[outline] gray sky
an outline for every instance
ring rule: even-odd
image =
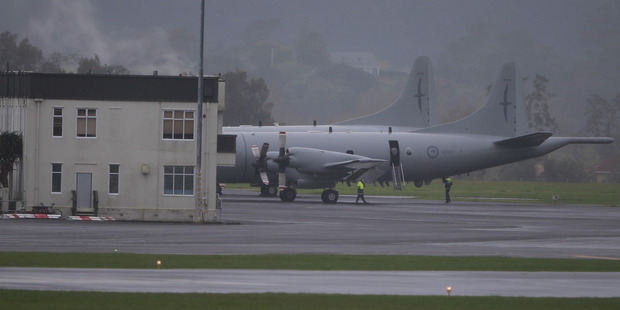
[[[435,60],[449,42],[465,34],[468,28],[479,22],[490,22],[501,31],[523,31],[531,34],[534,38],[568,54],[583,53],[587,48],[581,30],[585,12],[595,8],[601,1],[561,0],[455,0],[433,1],[389,0],[325,0],[303,1],[279,0],[206,0],[206,42],[208,46],[229,46],[239,43],[239,35],[249,23],[263,19],[277,19],[281,24],[273,33],[271,40],[290,46],[302,27],[321,33],[328,41],[331,50],[374,51],[380,59],[392,62],[395,67],[408,67],[416,56],[425,54]],[[46,52],[77,52],[85,56],[99,55],[104,63],[120,63],[135,71],[151,72],[154,66],[160,67],[160,71],[195,71],[200,11],[199,0],[1,0],[0,30],[7,30],[18,34]]]
[[[481,93],[494,79],[501,65],[507,61],[515,61],[524,76],[544,75],[550,79],[549,87],[554,96],[553,112],[564,113],[560,120],[563,129],[583,127],[586,101],[592,92],[611,99],[620,89],[620,2],[615,0],[261,0],[206,0],[205,40],[207,57],[228,52],[231,47],[240,46],[244,30],[254,22],[269,20],[278,21],[267,39],[291,49],[301,30],[315,31],[325,38],[329,50],[374,52],[384,69],[407,72],[417,56],[427,55],[434,64],[437,79],[450,82],[438,83],[438,93],[450,95],[450,90],[439,88],[461,83]],[[104,64],[121,64],[135,74],[149,74],[156,70],[161,74],[175,75],[184,72],[197,72],[200,10],[200,0],[0,0],[0,30],[19,34],[19,39],[27,38],[48,55],[54,52],[76,53],[81,57],[92,57],[96,53]],[[456,105],[478,105],[480,95],[464,102],[456,96],[444,100]],[[205,74],[233,71],[236,67],[212,69],[215,65],[206,62]],[[263,76],[261,72],[249,72],[255,77]],[[288,103],[275,101],[274,108]],[[279,115],[281,121],[296,121]]]

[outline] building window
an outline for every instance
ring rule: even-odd
[[[111,194],[119,194],[119,185],[120,169],[120,165],[118,164],[110,164],[109,167],[109,189],[108,193]]]
[[[194,166],[164,166],[164,194],[171,195],[194,195]]]
[[[77,111],[77,137],[87,137],[92,138],[96,137],[96,114],[97,110],[93,109],[79,108]]]
[[[53,129],[52,134],[53,132],[53,137],[62,137],[63,135],[63,109],[61,108],[54,108],[53,111]]]
[[[194,134],[194,111],[172,110],[165,110],[163,116],[163,139],[184,140],[193,140]]]
[[[52,166],[52,193],[61,193],[62,191],[62,164],[58,163],[53,163]]]

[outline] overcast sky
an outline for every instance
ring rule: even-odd
[[[396,67],[409,66],[417,55],[428,55],[432,60],[454,39],[464,35],[472,25],[482,22],[489,22],[502,31],[523,31],[565,53],[583,53],[587,48],[582,29],[588,10],[594,10],[602,1],[576,0],[441,0],[424,1],[406,0],[323,0],[305,1],[277,0],[206,0],[206,42],[209,47],[239,44],[239,35],[247,25],[257,20],[275,19],[280,22],[271,39],[281,44],[290,46],[302,27],[322,34],[327,39],[331,50],[373,51],[379,59],[393,62]],[[117,63],[127,66],[133,73],[149,73],[153,67],[159,67],[160,71],[196,71],[200,10],[200,0],[0,0],[0,30],[19,34],[21,39],[28,37],[31,43],[48,53],[57,52],[75,52],[90,57],[96,52],[104,63]]]
[[[272,21],[276,23],[267,40],[292,50],[296,39],[302,31],[313,31],[325,38],[329,51],[348,51],[373,52],[385,70],[408,72],[416,56],[429,56],[436,71],[438,92],[447,96],[444,101],[454,107],[480,104],[486,87],[491,84],[503,62],[515,61],[523,76],[545,75],[549,80],[549,90],[553,95],[552,112],[559,117],[562,129],[583,127],[585,123],[583,114],[589,97],[595,93],[605,98],[613,98],[620,90],[620,1],[616,0],[206,0],[205,40],[207,58],[229,53],[241,45],[244,31],[256,22]],[[69,53],[91,58],[97,53],[103,64],[119,64],[129,69],[132,74],[150,74],[156,70],[161,74],[198,73],[200,0],[0,0],[0,30],[19,34],[19,40],[25,38],[48,55],[54,52]],[[238,68],[239,62],[213,64],[206,61],[205,74],[216,74],[239,69],[248,70],[252,77],[264,77],[263,72],[253,72],[246,68]],[[279,120],[293,122],[279,107],[290,104],[290,97],[274,101],[275,113]],[[470,89],[483,95],[469,96],[464,102],[463,95],[453,91]],[[73,68],[65,66],[68,71],[75,72],[76,63]],[[282,85],[267,85],[273,90]]]

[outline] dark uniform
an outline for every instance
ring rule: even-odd
[[[448,177],[449,178],[443,178],[442,180],[444,184],[445,190],[445,203],[449,203],[451,202],[450,195],[449,193],[453,183],[452,179]]]

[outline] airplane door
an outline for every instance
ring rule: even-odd
[[[395,190],[402,190],[403,185],[404,181],[404,177],[402,165],[400,159],[400,151],[399,144],[397,140],[389,140],[390,164],[392,171],[392,177],[393,185]]]
[[[389,140],[390,154],[390,164],[393,165],[400,166],[400,153],[399,144],[397,140]]]
[[[76,186],[76,212],[93,212],[92,205],[91,193],[92,191],[92,173],[77,173]]]

